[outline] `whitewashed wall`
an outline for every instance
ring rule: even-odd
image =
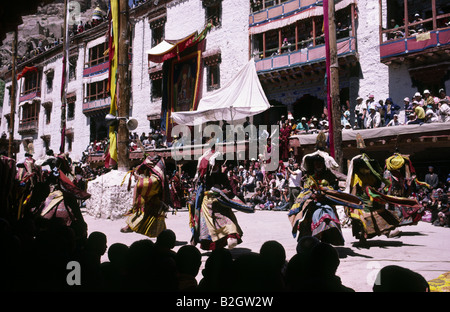
[[[161,112],[161,100],[151,101],[151,83],[148,71],[148,56],[146,52],[151,49],[151,30],[147,18],[142,18],[137,20],[136,20],[134,28],[133,45],[133,54],[131,66],[131,72],[132,86],[130,102],[130,112],[132,117],[138,121],[138,128],[132,132],[140,134],[143,132],[148,133],[150,128],[147,118],[147,114],[155,114]]]
[[[368,0],[360,0],[358,3],[357,38],[357,44],[361,69],[361,75],[359,83],[359,95],[365,99],[370,94],[375,95],[375,100],[385,100],[389,95],[389,79],[388,66],[380,62],[379,35],[379,11],[380,9],[378,1]]]

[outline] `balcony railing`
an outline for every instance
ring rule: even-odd
[[[280,4],[276,4],[258,11],[252,13],[249,17],[249,25],[253,26],[272,20],[279,18],[286,17],[290,15],[301,11],[305,11],[313,7],[317,6],[316,0],[292,0]]]
[[[439,30],[430,31],[426,33],[418,34],[408,38],[403,38],[391,40],[385,42],[380,45],[380,56],[381,60],[386,59],[392,57],[404,55],[422,51],[428,49],[437,47],[441,47],[450,45],[450,28]]]
[[[36,116],[29,118],[25,119],[21,119],[19,122],[19,126],[18,131],[20,134],[25,133],[37,133],[38,129],[38,116]]]
[[[88,67],[83,70],[83,77],[88,77],[104,73],[108,71],[109,69],[109,61],[95,65],[95,66]]]
[[[300,66],[309,62],[315,62],[325,60],[326,55],[325,44],[310,48],[307,48],[270,57],[259,60],[255,60],[256,70],[259,72],[268,71],[285,68],[287,67]],[[348,54],[356,52],[356,40],[352,37],[337,40],[337,50],[338,56],[342,56]]]
[[[23,92],[22,93],[19,97],[19,102],[29,101],[30,100],[34,98],[42,96],[41,95],[41,91],[40,87],[37,87],[30,90],[27,90]]]
[[[100,99],[83,103],[83,113],[86,114],[92,113],[97,111],[101,111],[106,109],[110,107],[111,102],[111,98],[110,97],[106,97],[108,98]]]

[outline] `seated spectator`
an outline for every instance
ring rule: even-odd
[[[376,292],[429,292],[429,285],[423,276],[409,269],[402,267],[394,265],[390,265],[384,267],[380,270],[373,286],[373,291]]]
[[[441,120],[439,121],[443,122],[447,122],[450,121],[450,107],[449,103],[450,103],[445,97],[444,99],[440,99],[439,106],[438,104],[439,109],[439,113]]]
[[[420,124],[424,122],[426,117],[425,112],[422,106],[420,106],[420,103],[416,101],[413,101],[413,109],[414,109],[413,113],[409,116],[413,119],[409,121],[408,120],[407,124]]]
[[[429,108],[426,110],[425,123],[434,123],[439,121],[439,119],[437,115],[433,110],[434,109]]]
[[[267,198],[263,193],[261,188],[257,188],[256,190],[256,194],[255,194],[251,197],[250,201],[253,206],[258,209],[262,209],[267,200]]]
[[[241,188],[241,192],[245,195],[249,192],[254,192],[254,191],[256,184],[254,173],[252,172],[247,171],[245,174],[242,184]]]
[[[305,117],[302,117],[300,122],[297,125],[296,129],[296,133],[307,133],[309,130],[309,125],[308,125]]]
[[[383,107],[384,113],[384,117],[385,123],[383,124],[387,125],[391,120],[393,120],[394,115],[397,114],[400,109],[400,106],[395,104],[392,99],[393,98],[387,98]]]
[[[178,279],[179,285],[178,287],[180,291],[191,291],[196,290],[198,284],[196,278],[198,274],[201,264],[201,254],[199,250],[194,246],[190,245],[185,245],[180,248],[176,254],[176,262],[178,274]]]
[[[393,115],[393,119],[389,121],[390,122],[386,125],[389,127],[390,126],[396,126],[401,125],[399,121],[398,116],[399,115],[395,114]]]

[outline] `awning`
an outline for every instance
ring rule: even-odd
[[[255,115],[265,111],[270,107],[269,103],[258,78],[254,61],[252,58],[228,84],[216,91],[202,98],[199,103],[197,110],[193,111],[176,112],[172,112],[171,116],[174,122],[180,125],[198,125],[210,121],[223,121],[221,120],[232,121],[241,120],[247,117]]]
[[[160,43],[148,51],[147,52],[149,61],[157,63],[162,63],[167,60],[176,56],[183,51],[192,44],[198,32],[195,32],[182,39],[176,40],[171,40],[165,39]]]
[[[200,33],[196,31],[185,37],[181,39],[175,40],[164,39],[163,41],[148,51],[147,52],[149,61],[157,63],[162,63],[165,61],[177,56],[186,49],[195,44],[199,42],[205,38],[207,33],[213,27],[209,22]]]

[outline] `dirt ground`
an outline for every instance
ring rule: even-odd
[[[352,236],[351,229],[347,227],[342,229],[345,240],[345,245],[336,247],[340,257],[340,263],[337,273],[345,286],[352,288],[358,292],[372,292],[372,287],[378,272],[382,267],[393,264],[405,267],[422,274],[428,281],[450,271],[450,250],[447,245],[450,240],[450,228],[437,227],[422,221],[416,225],[401,227],[401,232],[397,237],[391,238],[380,236],[369,239],[364,246]],[[243,242],[230,251],[235,257],[248,252],[258,252],[263,243],[269,240],[276,240],[284,246],[288,261],[295,253],[297,241],[292,235],[286,211],[258,211],[254,213],[234,212],[243,231]],[[105,233],[108,239],[108,246],[118,242],[130,245],[137,240],[150,238],[136,233],[121,233],[119,229],[125,225],[125,219],[114,220],[102,219],[97,219],[85,213],[84,217],[87,223],[89,232],[98,231]],[[169,212],[166,219],[166,226],[175,232],[177,240],[175,251],[190,241],[191,235],[187,210],[180,210],[173,214]],[[203,265],[210,253],[201,249]],[[101,261],[108,261],[106,253]],[[196,279],[202,279],[201,270]],[[149,239],[156,241],[155,237]]]

